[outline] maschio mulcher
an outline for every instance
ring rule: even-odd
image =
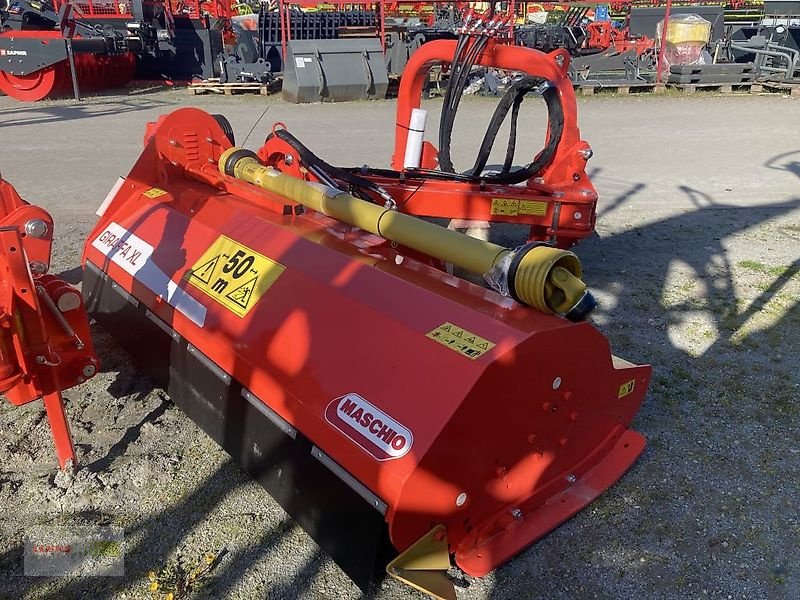
[[[143,362],[179,406],[261,483],[358,584],[365,586],[387,541],[396,556],[388,565],[389,573],[436,597],[455,597],[446,572],[452,561],[473,577],[486,574],[583,508],[623,475],[643,450],[645,438],[628,428],[649,386],[650,368],[612,357],[607,340],[583,318],[594,305],[574,253],[536,242],[512,249],[465,236],[330,185],[305,181],[263,163],[255,152],[235,147],[228,122],[196,109],[184,107],[148,125],[144,151],[131,171],[109,194],[84,249],[84,293],[92,314]],[[448,274],[441,266],[448,263],[485,278],[485,288]]]

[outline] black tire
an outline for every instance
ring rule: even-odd
[[[230,123],[224,115],[218,114],[212,114],[211,116],[215,119],[220,126],[225,135],[231,144],[231,145],[235,146],[235,135],[232,127]]]

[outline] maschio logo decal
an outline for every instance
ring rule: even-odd
[[[327,421],[376,459],[382,461],[400,458],[408,453],[413,443],[413,435],[408,429],[356,393],[350,393],[332,401],[326,408],[325,415]]]

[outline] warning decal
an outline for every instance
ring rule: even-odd
[[[618,394],[618,398],[620,399],[628,395],[633,392],[635,385],[635,380],[633,379],[625,383],[620,386]]]
[[[449,322],[446,322],[426,334],[427,337],[467,357],[474,360],[495,347],[495,344]]]
[[[167,194],[165,190],[158,188],[153,187],[141,194],[149,199],[154,199]]]
[[[529,215],[540,216],[546,215],[547,211],[547,203],[542,201],[537,201],[521,200],[505,198],[493,198],[490,213],[494,215],[517,216],[521,215],[525,216]]]
[[[198,260],[185,277],[189,282],[239,317],[244,317],[285,270],[284,266],[225,236],[220,236]]]

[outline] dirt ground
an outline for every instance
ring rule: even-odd
[[[797,99],[751,96],[722,98],[590,98],[580,101],[581,132],[596,152],[588,167],[600,194],[597,235],[578,246],[587,281],[602,303],[594,319],[620,357],[655,366],[651,388],[633,427],[648,438],[648,447],[632,470],[588,508],[487,578],[465,580],[460,599],[565,598],[800,598],[800,418],[800,146]],[[17,408],[0,403],[0,598],[155,598],[147,573],[174,566],[202,564],[204,553],[225,554],[209,575],[200,579],[191,598],[357,598],[360,592],[276,503],[136,370],[129,357],[98,326],[93,329],[103,371],[92,381],[65,394],[81,467],[74,476],[57,475],[49,431],[40,402]],[[178,106],[195,105],[228,115],[240,140],[254,127],[246,146],[257,147],[273,121],[283,121],[304,142],[333,164],[389,164],[394,102],[296,106],[255,96],[193,97],[184,92],[141,89],[126,95],[24,105],[0,96],[0,172],[27,199],[52,211],[57,226],[53,271],[78,284],[80,251],[97,207],[118,176],[126,173],[140,152],[145,123]],[[23,538],[39,524],[110,524],[124,528],[125,576],[103,578],[35,578],[23,574]],[[493,106],[488,100],[466,99],[457,123],[455,165],[470,165]],[[527,110],[520,130],[528,132],[519,152],[539,151],[542,128],[542,108]],[[376,594],[380,599],[420,597],[397,583],[386,580]],[[432,128],[438,104],[430,103]]]

